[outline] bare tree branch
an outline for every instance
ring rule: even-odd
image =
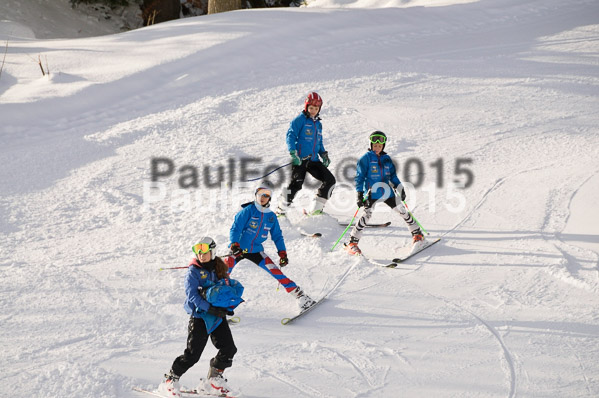
[[[2,62],[2,64],[0,66],[0,78],[1,78],[3,67],[4,66],[7,53],[8,47],[8,38],[6,41],[6,44],[4,56]]]

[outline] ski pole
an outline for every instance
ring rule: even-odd
[[[250,182],[263,179],[264,178],[278,170],[292,164],[292,162],[290,162],[276,168],[263,176],[260,177],[247,180],[244,181],[246,182]]]
[[[406,209],[410,215],[414,220],[423,232],[427,235],[429,235],[429,234],[419,222],[410,210],[406,202],[404,201],[402,201]],[[401,194],[400,196],[395,188],[393,190],[399,198],[401,198]]]
[[[406,202],[404,201],[402,201],[403,204],[408,212],[408,213],[414,220],[422,231],[427,235],[429,235],[429,234],[419,222],[410,210]],[[393,188],[393,190],[398,198],[401,198],[401,195],[397,192],[396,188]]]
[[[190,268],[188,267],[190,266],[182,266],[180,267],[167,267],[159,268],[159,271],[168,270],[186,269]]]
[[[247,180],[244,181],[246,182],[250,182],[262,179],[266,177],[271,174],[280,169],[288,166],[292,164],[292,162],[288,162],[290,163],[287,163],[274,169],[268,173],[261,177],[256,178]],[[310,158],[310,156],[305,156],[307,157],[302,158],[302,162]]]
[[[333,251],[340,241],[343,238],[347,231],[352,225],[357,215],[361,208],[360,206],[359,206],[354,215],[352,219],[341,235],[338,239],[333,246],[330,251]],[[370,190],[369,188],[363,200],[363,202],[365,202],[369,196]]]
[[[337,240],[333,246],[330,250],[331,251],[333,251],[336,247],[340,241],[344,236],[349,228],[352,226],[353,222],[361,208],[359,206],[350,222],[341,235]]]
[[[188,269],[189,268],[189,264],[188,266],[169,267],[162,267],[158,269],[159,271],[170,270]],[[221,254],[223,255],[219,255],[219,257],[227,257],[231,254]],[[244,251],[247,253],[247,250]]]
[[[414,220],[418,225],[423,232],[427,235],[429,235],[429,232],[424,229],[424,228],[419,222],[413,214],[414,213],[411,213],[405,201],[402,202],[406,208],[408,212]]]

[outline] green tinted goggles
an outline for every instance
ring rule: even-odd
[[[386,142],[386,137],[381,135],[372,135],[370,138],[370,142],[374,144],[385,144]]]

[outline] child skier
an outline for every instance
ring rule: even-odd
[[[353,255],[361,254],[358,244],[364,229],[372,215],[373,207],[377,200],[383,199],[386,204],[401,215],[413,237],[413,251],[425,242],[421,230],[410,214],[400,202],[394,193],[394,188],[399,192],[401,201],[405,201],[405,192],[396,173],[396,169],[390,156],[383,151],[387,140],[386,135],[380,131],[375,131],[369,135],[370,150],[358,160],[355,181],[357,193],[357,203],[359,207],[364,207],[364,212],[362,216],[353,228],[350,235],[350,241],[345,247],[348,252]],[[368,198],[364,200],[364,191],[369,192]]]
[[[301,190],[307,172],[322,183],[317,193],[314,203],[309,213],[313,215],[321,214],[326,203],[331,194],[336,182],[335,178],[328,168],[330,161],[327,152],[324,147],[322,133],[322,126],[319,115],[323,102],[321,97],[316,92],[312,92],[306,97],[304,109],[290,124],[286,137],[286,143],[292,159],[292,165],[291,182],[283,193],[276,212],[277,216],[284,216],[298,191]]]
[[[231,254],[235,259],[233,264],[229,263],[229,271],[244,258],[251,261],[266,271],[284,287],[286,291],[298,299],[298,305],[303,311],[315,303],[299,286],[283,274],[280,268],[289,264],[283,236],[277,217],[269,208],[272,195],[272,190],[268,184],[261,183],[254,192],[255,200],[242,205],[242,209],[236,216],[230,231],[230,246]],[[280,258],[279,263],[280,267],[274,264],[272,260],[264,253],[262,244],[268,237],[269,232],[276,246]]]
[[[216,246],[214,240],[208,237],[203,237],[192,248],[196,257],[190,262],[185,281],[185,290],[187,298],[184,305],[186,312],[191,315],[188,328],[187,346],[183,354],[175,359],[169,372],[158,388],[158,392],[168,398],[181,397],[179,379],[188,369],[198,362],[206,345],[209,335],[213,344],[218,350],[217,355],[210,360],[210,367],[207,378],[197,389],[211,394],[225,395],[231,392],[223,375],[223,371],[232,365],[233,358],[237,351],[228,323],[225,319],[226,315],[234,315],[233,309],[242,301],[243,286],[238,282],[228,278],[228,267],[221,258],[216,256],[214,251]]]

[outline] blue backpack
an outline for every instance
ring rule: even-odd
[[[236,308],[239,304],[243,302],[242,296],[244,289],[243,285],[235,279],[220,279],[213,285],[206,290],[206,300],[212,305],[216,307],[220,307],[232,309]]]

